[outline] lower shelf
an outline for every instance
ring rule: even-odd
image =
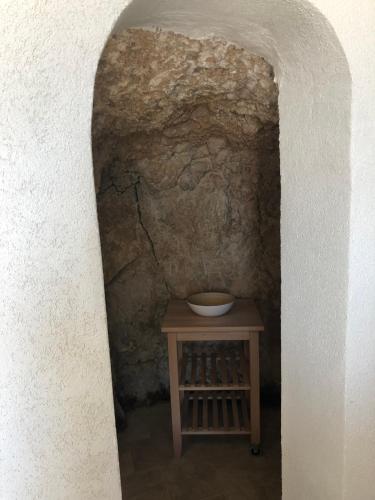
[[[209,434],[222,435],[226,434],[237,435],[243,435],[250,434],[249,427],[249,405],[244,391],[230,392],[207,391],[201,392],[191,392],[185,391],[182,406],[182,435],[205,435]]]

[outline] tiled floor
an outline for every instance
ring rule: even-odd
[[[183,456],[179,459],[173,458],[170,424],[169,403],[161,403],[150,407],[138,409],[128,413],[128,428],[119,435],[119,449],[122,480],[123,498],[127,500],[277,500],[281,499],[280,460],[280,424],[279,409],[263,409],[263,455],[255,458],[249,454],[249,447],[245,437],[201,437],[185,438]]]

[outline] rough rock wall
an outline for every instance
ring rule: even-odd
[[[264,385],[278,385],[280,378],[280,244],[279,240],[280,206],[277,91],[271,68],[263,59],[218,39],[196,40],[172,33],[134,29],[111,37],[102,55],[96,80],[93,122],[93,154],[105,278],[109,329],[117,390],[120,396],[144,400],[152,394],[164,392],[168,385],[166,342],[160,331],[160,322],[170,297],[184,298],[191,293],[204,290],[228,290],[240,297],[252,297],[258,301],[267,327],[261,343],[262,380]]]

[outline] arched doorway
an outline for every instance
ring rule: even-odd
[[[334,413],[339,414],[344,400],[336,397],[330,390],[345,381],[340,376],[344,355],[343,346],[334,352],[323,350],[321,346],[333,343],[332,331],[345,332],[345,296],[342,302],[342,314],[335,315],[333,328],[331,313],[336,288],[346,290],[347,278],[333,263],[346,262],[348,249],[344,242],[348,229],[347,217],[337,234],[337,214],[331,219],[333,205],[338,208],[349,199],[349,168],[348,155],[350,139],[346,124],[350,121],[350,77],[342,50],[330,37],[335,35],[317,12],[308,13],[311,6],[307,4],[298,9],[289,4],[248,5],[243,1],[236,8],[217,4],[204,7],[194,3],[188,6],[175,2],[160,2],[156,8],[141,1],[130,4],[118,21],[115,30],[125,26],[161,27],[198,37],[208,33],[220,35],[263,56],[274,65],[279,86],[281,177],[282,319],[282,379],[283,490],[285,495],[301,494],[300,485],[296,484],[289,491],[285,476],[297,467],[301,476],[308,479],[312,465],[321,475],[321,479],[333,496],[340,486],[323,463],[335,463],[339,471],[344,421],[330,429],[328,425],[319,430],[319,440],[311,431],[325,415],[328,401]],[[332,50],[323,54],[315,49],[322,43],[322,37],[330,39]],[[337,180],[347,175],[346,185],[337,190]],[[324,218],[324,243],[317,235]],[[316,450],[305,463],[304,457],[306,449]],[[286,416],[291,408],[298,408],[297,414]],[[291,446],[291,442],[297,442],[301,455]],[[252,24],[246,27],[246,11]],[[322,448],[327,454],[323,462],[321,458]],[[307,32],[311,33],[308,39],[303,34]]]

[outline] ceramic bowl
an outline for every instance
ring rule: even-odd
[[[220,316],[226,314],[232,307],[234,303],[235,298],[231,294],[218,292],[205,292],[195,294],[188,297],[187,302],[192,311],[197,314],[203,316]]]

